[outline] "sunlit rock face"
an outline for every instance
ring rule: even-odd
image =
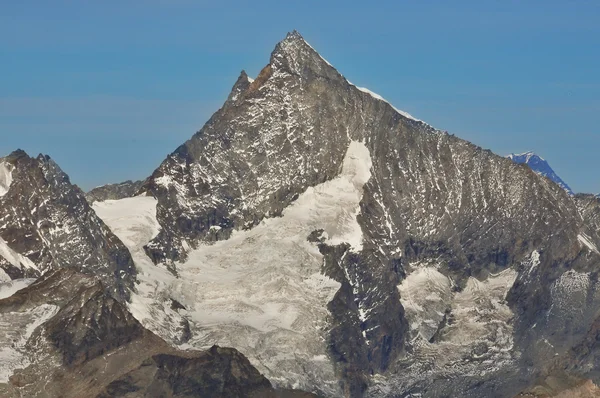
[[[43,155],[33,158],[22,151],[17,151],[0,160],[0,280],[37,277],[45,272],[64,267],[74,267],[85,273],[98,276],[119,299],[127,299],[134,283],[136,273],[130,253],[122,243],[96,215],[87,202],[82,191],[71,183],[68,177],[51,158]]]

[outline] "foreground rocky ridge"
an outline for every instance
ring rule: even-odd
[[[134,284],[136,272],[130,253],[122,243],[96,215],[87,202],[82,191],[70,183],[69,178],[50,157],[42,155],[32,158],[22,151],[17,151],[4,158],[0,158],[0,165],[5,172],[6,191],[0,196],[0,280],[39,276],[48,271],[64,267],[76,267],[85,273],[98,276],[119,299],[126,300]]]
[[[359,246],[323,240],[319,247],[325,260],[323,272],[342,286],[330,304],[329,355],[340,377],[345,396],[396,396],[411,393],[430,396],[470,394],[474,396],[515,395],[546,370],[551,358],[568,352],[576,341],[581,341],[599,314],[596,275],[600,263],[598,231],[583,219],[575,199],[553,182],[520,165],[432,127],[396,109],[375,94],[351,84],[294,32],[276,46],[269,63],[253,82],[242,73],[225,104],[198,133],[168,157],[141,188],[158,199],[157,217],[162,230],[145,248],[155,263],[166,265],[176,276],[196,247],[206,242],[228,239],[234,231],[252,228],[266,218],[280,216],[305,190],[338,177],[350,142],[363,142],[371,157],[370,177],[363,188],[357,219],[362,239]],[[424,285],[424,293],[436,293],[435,312],[423,311],[414,301],[428,298],[403,299],[398,286],[407,292],[420,274],[433,275],[437,283]],[[485,315],[478,313],[477,301],[490,302]],[[494,293],[486,293],[486,285],[494,286]]]
[[[0,394],[4,397],[34,396],[39,397],[150,397],[159,396],[182,397],[308,397],[312,395],[296,391],[275,390],[267,379],[254,368],[245,357],[234,349],[215,347],[205,352],[176,350],[141,325],[129,312],[123,304],[111,297],[98,279],[80,273],[72,268],[63,268],[47,273],[35,283],[0,301],[0,323],[19,317],[25,321],[29,315],[29,334],[20,351],[27,358],[22,369],[17,368],[6,384],[0,384]],[[35,319],[39,308],[53,308],[43,323]],[[0,328],[3,344],[7,344],[6,330]]]

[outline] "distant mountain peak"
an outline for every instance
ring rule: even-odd
[[[512,159],[517,158],[524,158],[528,161],[536,158],[545,161],[545,159],[538,155],[533,151],[528,151],[523,153],[517,154],[510,154],[508,157]]]
[[[295,29],[290,32],[287,33],[286,38],[286,39],[295,40],[304,40],[304,39],[300,33],[296,30]]]
[[[532,151],[528,151],[520,154],[511,154],[507,156],[510,159],[515,163],[528,165],[533,171],[540,175],[548,178],[556,183],[568,193],[572,196],[574,193],[567,183],[558,176],[546,160]]]

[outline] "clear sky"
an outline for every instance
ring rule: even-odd
[[[148,176],[164,157],[191,136],[223,102],[242,68],[253,77],[268,61],[271,50],[290,30],[297,29],[318,51],[352,82],[375,91],[398,107],[435,126],[503,155],[533,150],[547,159],[554,169],[575,191],[600,192],[600,1],[513,1],[509,0],[413,1],[239,1],[145,0],[62,1],[0,0],[0,155],[21,147],[34,156],[41,152],[51,155],[81,188]]]

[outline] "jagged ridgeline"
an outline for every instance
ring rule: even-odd
[[[82,191],[71,183],[68,177],[50,157],[42,155],[32,158],[22,151],[16,151],[0,160],[0,280],[4,280],[28,277],[38,277],[45,272],[65,267],[74,267],[85,273],[98,276],[107,288],[119,299],[127,299],[136,277],[136,271],[129,251],[123,244],[96,215],[87,202]]]

